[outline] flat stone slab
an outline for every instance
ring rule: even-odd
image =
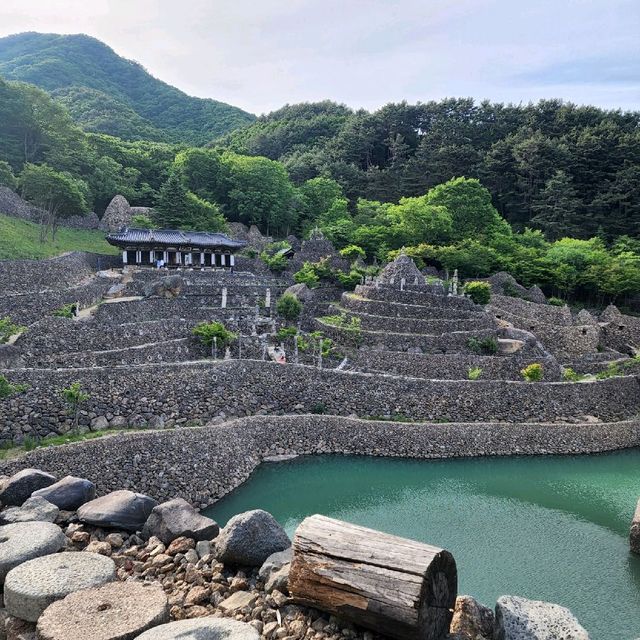
[[[43,498],[35,496],[28,499],[20,506],[9,507],[0,513],[0,524],[8,524],[20,522],[30,522],[35,521],[54,522],[59,512],[58,507],[52,504]]]
[[[5,579],[4,590],[5,606],[9,614],[24,620],[35,622],[49,605],[76,591],[93,587],[115,580],[116,574],[115,563],[110,558],[97,554],[86,552],[63,552],[30,560],[11,570]]]
[[[219,534],[219,526],[215,521],[200,514],[185,500],[181,498],[175,498],[154,507],[143,528],[143,537],[148,538],[156,535],[166,546],[174,540],[184,536],[198,541],[211,540]]]
[[[40,496],[56,506],[60,509],[70,511],[75,511],[83,504],[95,498],[95,485],[89,480],[72,476],[67,476],[49,486],[33,492],[32,496]]]
[[[246,623],[227,619],[211,617],[178,621],[156,627],[138,636],[137,640],[259,640],[260,636],[255,628]]]
[[[132,640],[148,629],[169,622],[169,609],[167,597],[163,589],[159,584],[128,581],[126,582],[111,582],[99,587],[77,591],[50,605],[38,619],[37,632],[39,640]]]
[[[38,557],[55,553],[65,546],[66,538],[63,532],[57,525],[47,522],[30,522],[10,524],[0,527],[0,584],[4,583],[7,575],[11,570],[25,562]]]
[[[27,468],[15,474],[8,479],[0,492],[0,501],[4,505],[13,505],[18,506],[31,496],[33,492],[40,489],[55,483],[56,479],[53,475],[44,472],[37,469]]]
[[[496,603],[495,612],[494,640],[589,640],[588,634],[569,609],[556,604],[532,600],[515,596],[501,596]]]
[[[77,514],[80,521],[86,523],[101,527],[124,529],[130,531],[141,530],[152,510],[158,503],[148,496],[127,490],[118,490],[85,503],[78,509]]]

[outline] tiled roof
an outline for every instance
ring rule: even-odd
[[[111,244],[117,246],[127,245],[186,246],[211,247],[241,248],[246,246],[247,242],[230,239],[227,235],[220,233],[193,231],[185,231],[166,229],[148,230],[150,229],[126,228],[118,232],[107,235],[106,240]]]

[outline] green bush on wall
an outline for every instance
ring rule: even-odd
[[[491,288],[489,283],[481,281],[472,281],[464,284],[464,291],[465,295],[469,296],[474,303],[483,305],[489,303],[491,296]]]
[[[276,304],[276,310],[278,314],[287,321],[292,322],[298,319],[302,311],[303,305],[296,296],[290,293],[284,293],[278,300]]]
[[[543,368],[541,364],[537,363],[533,363],[522,369],[520,372],[526,382],[537,382],[543,380]]]

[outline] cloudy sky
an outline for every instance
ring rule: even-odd
[[[266,112],[288,103],[328,99],[371,110],[391,101],[424,101],[451,96],[465,96],[507,102],[524,102],[550,97],[614,108],[640,109],[640,0],[0,0],[0,36],[23,31],[86,33],[107,42],[118,54],[139,61],[155,76],[193,95],[216,98],[256,113]]]

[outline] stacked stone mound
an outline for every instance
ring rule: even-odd
[[[358,370],[437,379],[467,379],[470,369],[479,368],[483,379],[521,379],[520,369],[534,362],[544,362],[546,380],[559,380],[560,367],[534,336],[528,333],[501,330],[491,315],[467,298],[459,295],[446,295],[442,281],[427,282],[410,257],[402,254],[385,268],[375,282],[356,287],[355,293],[343,293],[341,304],[331,307],[331,317],[317,320],[320,327],[343,346],[348,348],[351,365]]]
[[[129,203],[124,196],[116,194],[107,207],[100,223],[100,229],[109,232],[114,232],[119,230],[124,227],[131,226],[131,222],[133,215],[132,209]]]

